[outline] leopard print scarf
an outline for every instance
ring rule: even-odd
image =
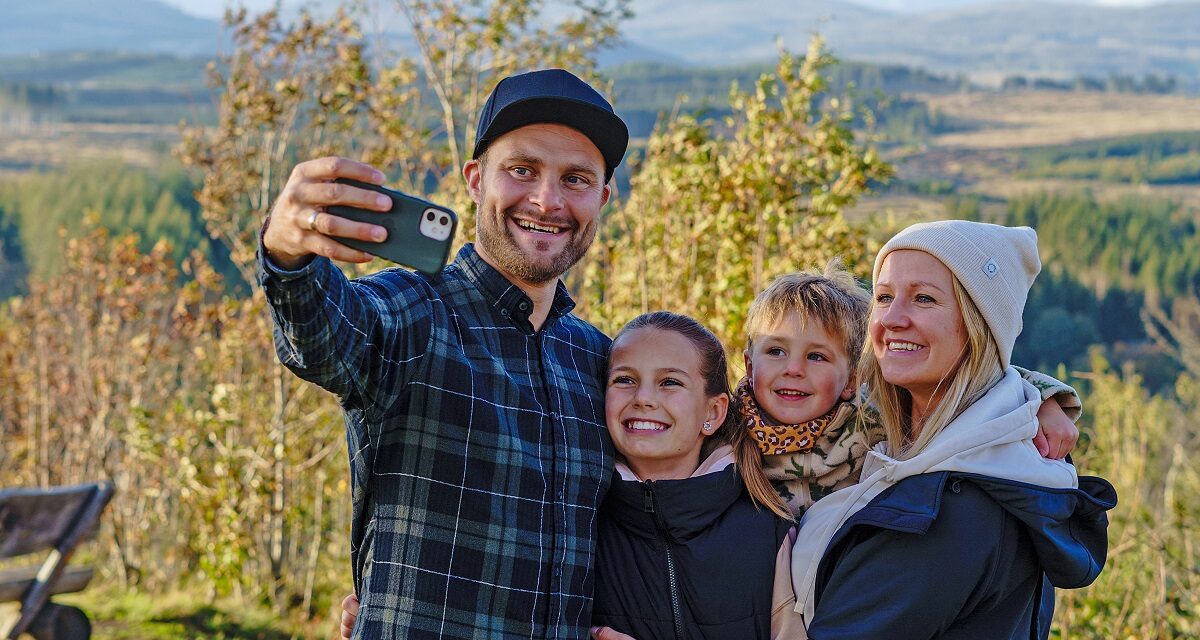
[[[741,402],[741,427],[750,431],[764,455],[780,455],[788,453],[805,453],[810,452],[835,418],[843,402],[839,402],[833,406],[829,412],[805,423],[793,425],[769,425],[764,423],[748,377],[743,377],[735,389],[735,394]]]

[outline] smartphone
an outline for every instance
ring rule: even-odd
[[[349,246],[432,275],[440,272],[446,264],[458,222],[456,214],[451,210],[419,198],[380,186],[342,178],[335,182],[387,195],[391,199],[392,207],[387,213],[340,205],[327,207],[329,213],[352,220],[383,226],[388,230],[387,238],[382,243],[337,237],[337,241]]]

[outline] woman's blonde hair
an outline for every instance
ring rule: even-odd
[[[867,384],[870,393],[869,400],[877,409],[887,438],[889,455],[901,460],[910,459],[919,453],[956,417],[980,397],[1001,378],[1002,371],[997,344],[982,314],[958,279],[953,278],[954,295],[967,333],[967,341],[963,353],[951,370],[945,373],[937,387],[946,389],[939,395],[935,393],[936,404],[915,429],[912,423],[912,403],[909,391],[885,381],[871,345],[865,345],[859,368],[859,379]]]

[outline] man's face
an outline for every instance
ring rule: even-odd
[[[484,159],[468,162],[463,170],[471,195],[477,206],[477,249],[485,261],[515,280],[537,285],[553,281],[584,256],[595,236],[601,208],[607,201],[611,190],[604,181],[604,160],[596,146],[580,132],[564,125],[544,123],[525,126],[502,135],[489,146]]]

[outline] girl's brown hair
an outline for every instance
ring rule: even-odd
[[[727,359],[723,346],[714,334],[697,321],[685,315],[664,311],[659,311],[639,315],[623,327],[614,339],[614,344],[627,334],[641,328],[652,328],[674,332],[684,337],[696,348],[701,360],[701,374],[705,381],[705,393],[709,398],[723,394],[731,399],[723,422],[713,434],[704,439],[701,449],[701,460],[722,444],[728,444],[733,448],[737,471],[753,502],[757,505],[765,506],[781,518],[794,520],[789,511],[763,472],[760,449],[749,432],[739,426],[740,408],[729,387]]]

